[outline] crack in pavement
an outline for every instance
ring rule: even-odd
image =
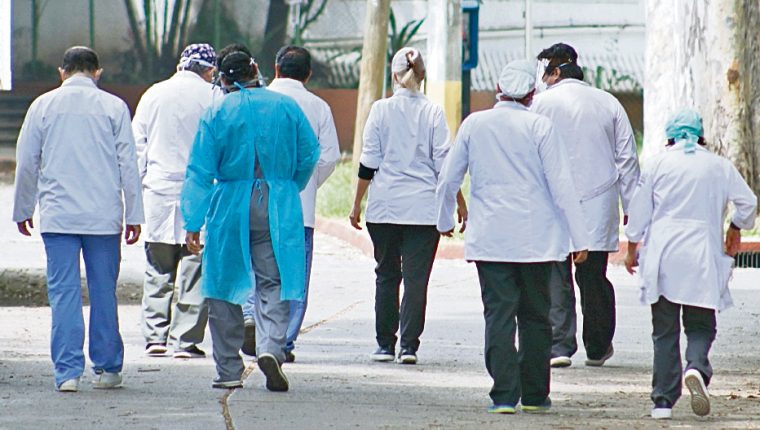
[[[341,317],[352,310],[360,304],[364,302],[364,300],[359,300],[334,314],[329,317],[303,328],[299,332],[299,334],[305,334],[322,325],[335,320]],[[226,430],[235,430],[235,426],[230,412],[229,403],[230,398],[234,393],[238,389],[234,388],[229,390],[220,398],[219,402],[222,407],[222,416],[225,422]],[[256,367],[254,359],[245,369],[241,377],[241,381],[244,383]]]

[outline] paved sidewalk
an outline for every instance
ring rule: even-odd
[[[48,307],[0,307],[0,429],[342,429],[609,428],[661,428],[666,426],[648,419],[651,353],[649,310],[639,305],[635,279],[616,266],[609,270],[618,296],[618,329],[615,340],[616,355],[602,368],[585,368],[583,351],[576,354],[571,368],[552,371],[553,411],[544,415],[493,416],[486,413],[490,383],[483,361],[483,318],[475,266],[450,260],[436,262],[431,281],[426,328],[419,353],[420,363],[414,366],[370,362],[368,355],[374,348],[374,310],[373,261],[342,242],[318,233],[315,240],[316,247],[311,299],[302,335],[297,345],[295,363],[284,365],[292,387],[288,393],[269,393],[263,386],[263,377],[252,361],[247,361],[251,371],[242,389],[231,391],[210,389],[215,370],[211,358],[188,360],[144,357],[138,305],[120,305],[121,328],[125,343],[125,388],[98,392],[87,382],[78,394],[55,393],[48,350],[50,315]],[[671,426],[690,428],[760,428],[760,353],[760,270],[738,270],[732,285],[736,307],[718,316],[719,333],[712,357],[716,373],[711,389],[714,411],[708,418],[698,418],[691,413],[686,395],[676,406]],[[38,236],[28,239],[19,237],[9,219],[9,209],[0,204],[0,268],[11,270],[28,267],[43,270],[44,258]],[[123,280],[139,283],[144,263],[141,247],[124,247]],[[6,203],[7,187],[0,187],[0,198]],[[211,353],[209,335],[201,347]]]

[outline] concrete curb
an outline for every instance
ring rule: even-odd
[[[321,232],[341,240],[360,250],[369,257],[373,257],[373,247],[368,234],[365,230],[357,230],[350,226],[347,220],[332,219],[316,216],[316,228]],[[464,242],[455,242],[441,241],[436,255],[436,259],[454,260],[460,259],[464,259]],[[628,242],[621,238],[618,251],[609,254],[609,263],[619,265],[623,265],[627,249]],[[755,252],[760,251],[760,241],[749,241],[741,243],[740,252]]]

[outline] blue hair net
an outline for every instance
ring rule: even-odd
[[[701,116],[695,111],[691,109],[682,109],[670,118],[666,125],[666,135],[668,139],[672,139],[677,142],[686,141],[684,148],[684,152],[693,154],[696,150],[696,145],[699,139],[704,133]]]

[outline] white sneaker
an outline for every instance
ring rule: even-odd
[[[656,420],[669,419],[673,418],[672,417],[672,408],[656,407],[652,409],[651,413],[651,417]]]
[[[95,378],[93,381],[93,388],[98,389],[105,389],[118,388],[122,386],[122,377],[121,373],[114,373],[106,372],[102,371],[101,373],[96,373]]]
[[[60,392],[77,392],[79,387],[79,378],[73,378],[75,379],[70,379],[65,381],[58,386],[57,389]]]
[[[710,400],[708,392],[701,373],[695,369],[689,369],[685,372],[684,383],[690,391],[691,397],[691,406],[694,413],[699,416],[704,416],[710,414]]]
[[[572,363],[572,361],[570,357],[566,356],[559,356],[557,357],[551,358],[550,362],[550,366],[553,368],[561,368],[570,367]]]

